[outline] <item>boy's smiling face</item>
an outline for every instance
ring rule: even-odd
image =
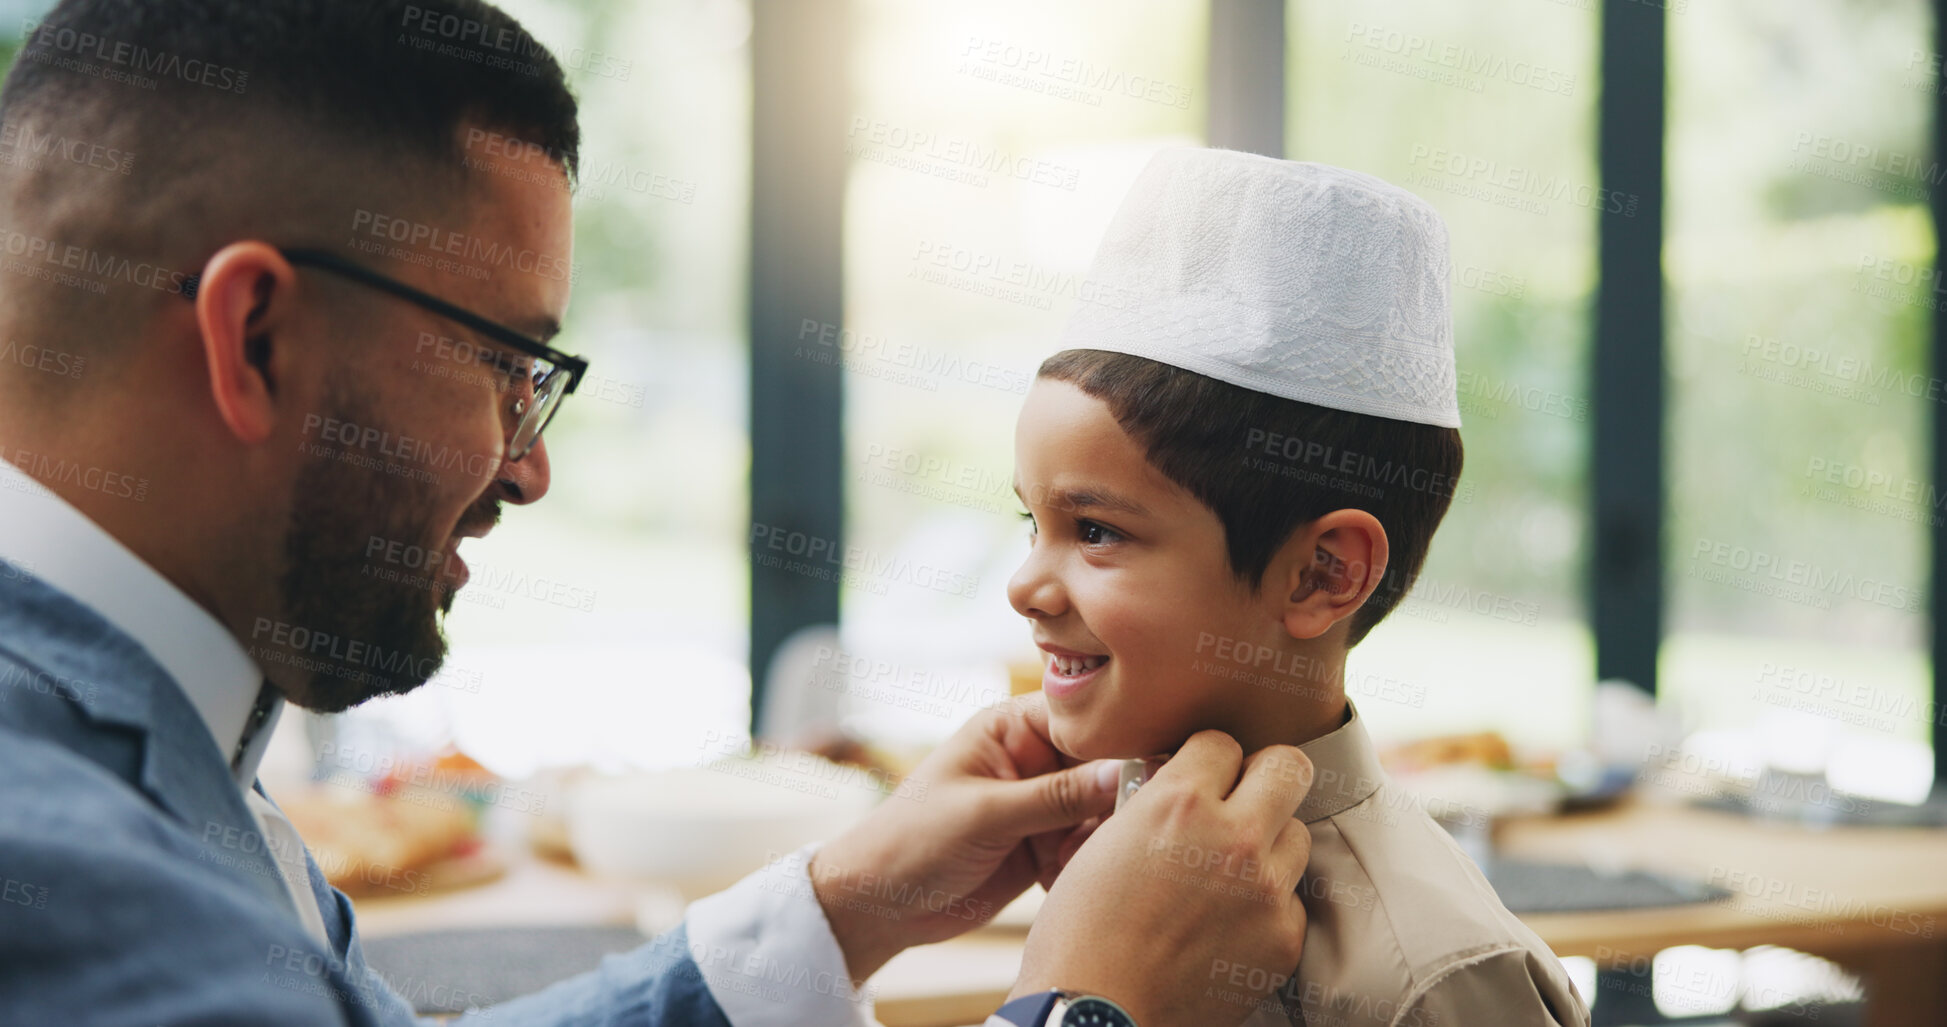
[[[1215,659],[1210,639],[1288,650],[1294,641],[1283,625],[1284,597],[1275,588],[1257,595],[1230,572],[1223,524],[1211,509],[1148,463],[1143,448],[1120,427],[1107,404],[1067,382],[1037,379],[1028,394],[1016,429],[1017,488],[1035,529],[1027,558],[1008,585],[1010,604],[1032,622],[1034,640],[1050,657],[1044,680],[1054,744],[1075,758],[1135,757],[1171,751],[1197,730],[1213,727],[1233,731],[1270,697],[1267,690],[1219,673],[1235,666]]]

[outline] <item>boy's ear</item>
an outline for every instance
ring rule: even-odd
[[[1389,555],[1387,535],[1377,518],[1364,510],[1342,509],[1327,514],[1300,528],[1287,542],[1274,565],[1282,569],[1282,622],[1293,638],[1317,638],[1357,611],[1377,588],[1385,573]]]

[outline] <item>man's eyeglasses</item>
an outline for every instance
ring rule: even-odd
[[[512,409],[517,427],[507,444],[506,460],[519,461],[533,448],[567,394],[574,392],[587,370],[588,362],[555,349],[541,341],[330,252],[305,248],[277,249],[291,264],[317,268],[386,292],[464,326],[529,358],[512,388],[516,393]],[[199,275],[186,278],[182,291],[185,298],[195,299]]]

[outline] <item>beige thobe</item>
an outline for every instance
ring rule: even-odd
[[[1590,1015],[1558,960],[1538,937],[1505,908],[1478,868],[1449,835],[1408,795],[1389,782],[1355,708],[1340,728],[1301,747],[1315,768],[1314,784],[1297,813],[1312,831],[1312,853],[1299,887],[1309,916],[1304,955],[1291,980],[1250,1014],[1243,1027],[1588,1027]]]

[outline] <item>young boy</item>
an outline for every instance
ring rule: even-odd
[[[1300,811],[1314,846],[1300,890],[1309,918],[1303,961],[1270,1004],[1239,1006],[1248,1025],[1582,1027],[1590,1018],[1555,955],[1510,913],[1449,835],[1387,781],[1342,681],[1346,655],[1412,586],[1463,464],[1449,318],[1446,228],[1425,202],[1378,179],[1345,170],[1226,151],[1184,149],[1162,152],[1143,173],[1113,220],[1090,275],[1098,297],[1079,311],[1026,397],[1017,432],[1018,486],[1035,534],[1008,594],[1049,657],[1044,682],[1054,743],[1076,758],[1131,758],[1172,751],[1195,731],[1214,727],[1235,736],[1247,754],[1272,743],[1301,744],[1316,773]]]

